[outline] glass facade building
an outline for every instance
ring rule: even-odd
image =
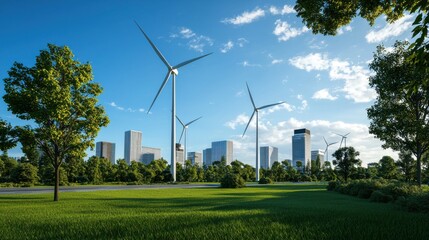
[[[115,154],[115,143],[113,143],[101,141],[96,143],[96,156],[108,159],[112,164],[114,164],[116,163]]]
[[[215,161],[219,161],[224,157],[225,157],[227,165],[231,165],[230,164],[233,160],[233,142],[231,141],[218,141],[216,142],[212,142],[211,153],[211,160],[212,164]]]
[[[131,130],[125,132],[124,156],[125,161],[130,165],[132,160],[133,161],[140,161],[141,155],[141,150],[142,136],[142,132]]]
[[[266,169],[270,169],[272,166],[274,162],[278,161],[278,149],[277,147],[267,146],[263,146],[265,147],[260,147],[260,164],[261,168]]]
[[[309,130],[304,128],[305,129],[298,129],[294,130],[294,134],[292,137],[292,156],[293,166],[298,169],[296,170],[304,171],[305,168],[307,163],[310,162],[311,158],[311,137],[310,132]]]

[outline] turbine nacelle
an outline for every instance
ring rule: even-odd
[[[174,74],[176,76],[179,74],[178,69],[173,69],[171,70],[172,74]]]

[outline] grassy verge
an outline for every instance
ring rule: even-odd
[[[69,193],[62,193],[60,202],[51,202],[52,194],[28,195],[0,195],[0,225],[1,239],[377,239],[426,239],[429,234],[429,215],[410,213],[396,209],[394,205],[379,204],[345,195],[326,191],[326,185],[285,184],[257,186],[240,189],[201,188],[195,189],[158,189]]]

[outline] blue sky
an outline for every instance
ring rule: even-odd
[[[368,77],[372,74],[368,66],[377,45],[392,46],[395,40],[411,39],[412,16],[405,16],[393,24],[387,24],[383,17],[379,18],[372,28],[365,20],[357,18],[349,25],[340,29],[337,36],[313,35],[302,23],[293,10],[294,1],[189,1],[0,1],[0,27],[2,34],[0,41],[0,78],[4,79],[14,60],[32,67],[40,50],[47,48],[47,43],[69,46],[79,62],[90,62],[93,68],[94,81],[100,83],[105,90],[98,100],[110,118],[109,126],[101,130],[96,140],[116,142],[116,158],[123,158],[124,132],[131,129],[142,131],[143,135],[142,145],[161,148],[164,159],[169,159],[171,95],[171,80],[166,86],[153,107],[150,114],[146,113],[167,71],[135,24],[136,20],[172,65],[211,52],[212,55],[181,68],[176,82],[177,114],[185,123],[202,115],[200,120],[191,125],[188,131],[188,150],[201,152],[215,140],[234,140],[234,158],[254,166],[255,140],[255,124],[251,124],[244,138],[240,137],[253,110],[246,88],[248,83],[257,106],[283,101],[287,103],[264,111],[260,115],[260,146],[269,145],[279,147],[279,159],[291,158],[291,137],[295,128],[308,128],[312,135],[312,149],[325,149],[324,137],[331,143],[342,139],[334,133],[344,134],[350,132],[347,143],[360,151],[363,164],[377,161],[384,155],[398,156],[393,151],[381,149],[381,142],[368,133],[369,122],[366,112],[376,97],[375,93],[368,85]],[[25,123],[8,112],[6,104],[0,101],[0,117],[16,125]],[[21,156],[20,148],[9,151],[10,156]],[[3,81],[0,82],[0,93],[4,94]],[[182,128],[177,123],[177,136]],[[331,148],[331,152],[340,146],[336,144]],[[96,152],[88,149],[88,156]]]

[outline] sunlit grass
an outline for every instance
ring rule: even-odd
[[[64,193],[60,194],[60,202],[52,202],[52,194],[0,195],[0,239],[183,239],[350,239],[426,239],[429,234],[429,215],[409,213],[398,209],[392,204],[373,203],[357,198],[326,191],[323,185],[309,185],[286,184],[282,185],[256,186],[239,189],[206,188],[202,189],[154,189]]]

